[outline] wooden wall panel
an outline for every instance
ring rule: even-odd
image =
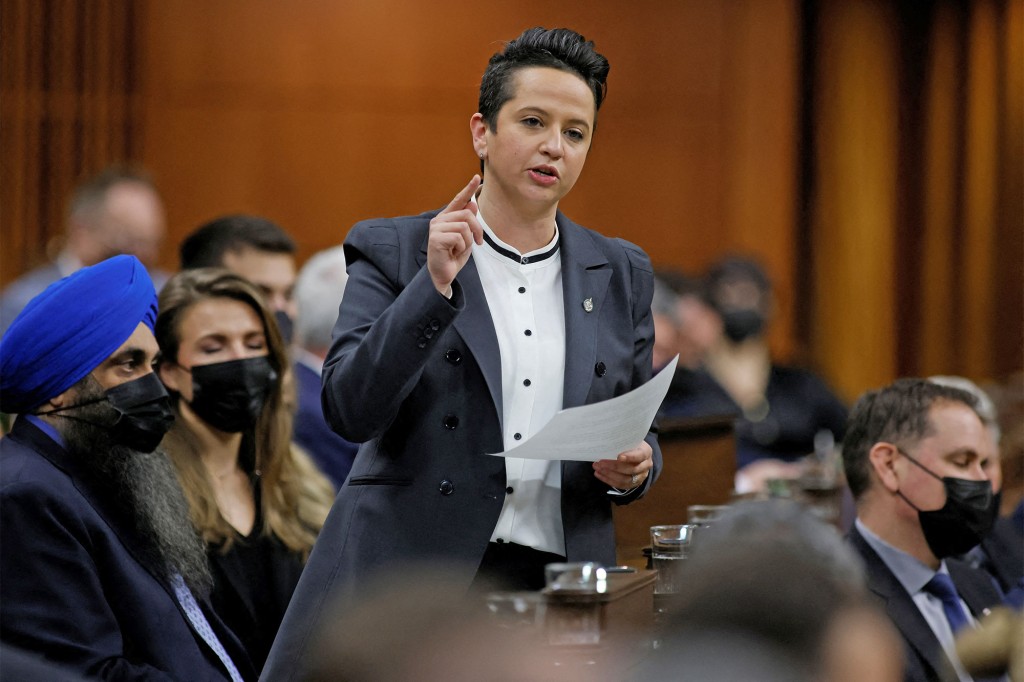
[[[1003,13],[997,22],[999,34],[1000,57],[998,69],[999,77],[999,166],[997,181],[999,190],[993,275],[996,301],[991,314],[996,318],[991,352],[992,376],[1003,377],[1018,371],[1017,388],[1024,388],[1024,265],[1024,0],[1009,0],[1003,8]]]
[[[898,98],[896,40],[893,16],[885,2],[837,2],[823,5],[819,33],[816,37],[818,61],[815,140],[817,189],[813,210],[815,308],[812,312],[815,360],[849,400],[868,387],[888,383],[896,372],[895,353],[895,234]]]
[[[63,232],[65,200],[78,179],[111,163],[136,160],[132,124],[135,87],[133,66],[135,25],[132,0],[96,0],[88,3],[71,0],[4,0],[0,5],[0,123],[0,220],[3,247],[0,251],[0,282],[5,283],[57,252]]]
[[[972,3],[968,37],[965,138],[964,215],[962,288],[962,325],[973,333],[962,336],[962,355],[960,373],[968,376],[983,377],[991,376],[993,366],[991,354],[992,340],[998,321],[993,315],[997,300],[994,272],[996,221],[998,187],[998,152],[997,147],[998,91],[996,6],[994,0],[979,0]]]
[[[927,76],[925,102],[924,158],[925,162],[922,264],[922,289],[920,331],[915,349],[919,358],[921,373],[927,375],[951,372],[952,344],[937,344],[934,339],[956,339],[957,320],[953,303],[956,299],[956,258],[959,197],[958,186],[958,164],[960,148],[956,140],[957,121],[961,99],[961,73],[958,67],[957,17],[950,5],[943,5],[934,18],[931,38],[932,57]]]

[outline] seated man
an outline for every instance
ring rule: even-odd
[[[206,267],[224,267],[256,284],[263,291],[267,302],[274,314],[285,342],[290,344],[295,313],[293,294],[296,279],[295,242],[280,226],[265,218],[247,215],[230,215],[213,220],[201,226],[185,238],[180,247],[180,266],[182,270]]]
[[[306,451],[338,490],[343,485],[358,451],[358,445],[346,440],[332,430],[326,421],[321,403],[321,376],[323,364],[331,344],[331,337],[347,280],[346,265],[343,247],[338,246],[315,254],[303,267],[295,285],[295,298],[297,309],[293,354],[297,393],[297,404],[293,440]]]
[[[203,544],[190,523],[187,504],[168,459],[155,450],[172,421],[168,395],[151,368],[159,349],[151,331],[156,317],[156,293],[146,271],[136,258],[125,254],[85,268],[49,287],[26,306],[0,342],[0,411],[19,414],[9,435],[0,440],[0,514],[3,520],[3,550],[0,554],[0,639],[7,646],[45,658],[85,677],[105,679],[218,681],[254,679],[255,675],[238,641],[209,608],[205,596],[212,582]]]
[[[991,527],[994,516],[992,486],[987,474],[988,461],[995,456],[993,441],[977,411],[975,397],[965,391],[919,379],[904,379],[862,396],[853,409],[844,441],[843,456],[849,486],[856,500],[858,517],[848,539],[866,562],[869,589],[884,603],[885,609],[902,636],[905,645],[907,681],[941,680],[953,670],[960,680],[970,680],[955,655],[954,638],[959,628],[971,628],[986,609],[1000,603],[1001,595],[985,573],[951,557],[973,548]]]
[[[151,179],[144,173],[124,167],[112,166],[85,180],[75,188],[68,202],[63,247],[53,260],[30,271],[7,286],[0,295],[0,335],[2,335],[28,302],[51,284],[82,267],[92,265],[112,256],[123,253],[137,256],[148,266],[157,263],[166,229],[165,210],[159,194]],[[159,271],[151,271],[158,288],[167,280],[167,274]]]

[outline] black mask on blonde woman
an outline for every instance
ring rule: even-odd
[[[191,368],[193,391],[193,397],[189,405],[196,414],[210,425],[223,432],[234,433],[245,431],[253,428],[263,409],[265,403],[278,376],[266,356],[194,366]]]

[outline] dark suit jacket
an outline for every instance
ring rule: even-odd
[[[302,363],[297,362],[293,364],[296,379],[298,406],[293,427],[293,440],[306,451],[324,474],[329,478],[336,489],[340,489],[346,478],[354,460],[358,448],[357,444],[351,443],[332,431],[325,419],[321,402],[321,375]]]
[[[458,275],[450,302],[436,292],[425,266],[429,222],[434,212],[419,216],[362,222],[352,229],[345,244],[349,276],[324,374],[324,410],[334,429],[350,440],[363,442],[345,486],[341,489],[296,590],[264,673],[264,680],[286,680],[299,673],[305,645],[319,626],[327,599],[350,597],[382,572],[416,561],[450,562],[452,578],[470,586],[491,537],[506,495],[505,460],[483,454],[502,452],[502,385],[498,343],[483,289],[472,257]],[[639,386],[651,378],[653,327],[650,308],[654,280],[649,259],[638,247],[584,229],[558,214],[566,332],[564,408],[606,400]],[[653,432],[648,435],[655,468],[643,486],[628,495],[612,498],[593,472],[591,462],[561,462],[561,508],[568,561],[593,560],[612,565],[615,561],[612,503],[628,503],[642,496],[660,473],[661,455]],[[584,300],[591,299],[592,312],[585,311]]]
[[[0,554],[0,636],[5,644],[39,654],[78,673],[108,680],[163,680],[224,681],[229,674],[212,651],[192,629],[171,588],[150,569],[136,552],[138,544],[132,525],[88,479],[80,464],[43,432],[25,419],[18,419],[9,435],[0,440],[0,512],[3,550]],[[212,627],[245,679],[256,678],[240,644],[204,602],[200,602]]]
[[[905,647],[905,681],[910,682],[939,682],[952,667],[939,642],[915,603],[896,577],[854,526],[848,537],[850,543],[863,559],[866,567],[869,589],[881,600],[883,608],[902,636]],[[946,559],[946,565],[957,590],[975,618],[980,618],[986,610],[999,604],[1001,599],[987,574],[955,559]]]

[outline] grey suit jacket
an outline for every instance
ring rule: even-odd
[[[339,494],[298,585],[263,674],[266,680],[287,680],[298,674],[311,636],[320,628],[326,602],[346,603],[377,576],[412,562],[446,562],[453,578],[470,586],[502,509],[506,486],[504,460],[483,454],[503,450],[501,362],[490,311],[472,257],[458,275],[450,302],[437,294],[425,266],[429,222],[436,212],[419,216],[362,222],[351,230],[345,244],[349,275],[331,350],[324,367],[323,410],[334,430],[350,441],[363,442],[349,476]],[[637,246],[584,229],[558,213],[566,333],[565,408],[605,400],[635,388],[650,379],[653,326],[650,309],[654,277],[649,259]],[[661,470],[661,455],[653,429],[646,439],[653,449],[654,470],[642,487],[623,497],[608,496],[608,487],[595,478],[590,462],[562,462],[561,507],[568,560],[616,561],[611,505],[628,503],[644,495]],[[582,305],[588,297],[593,305],[590,313]]]

